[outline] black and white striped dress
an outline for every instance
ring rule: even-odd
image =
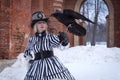
[[[58,80],[58,79],[63,80],[61,79],[66,80],[75,80],[74,78],[68,70],[59,60],[56,56],[53,56],[48,58],[37,60],[35,60],[31,65],[24,79],[25,80],[53,80],[57,79]],[[24,54],[25,52],[24,56],[31,56],[30,52],[33,51],[34,53],[34,54],[38,52],[39,52],[40,48],[41,49],[44,51],[53,51],[53,47],[59,47],[60,45],[59,40],[57,36],[53,34],[46,34],[42,39],[42,40],[35,36],[29,38],[29,40],[27,48],[26,47]],[[42,46],[41,44],[42,42]]]

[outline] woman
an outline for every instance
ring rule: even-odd
[[[65,33],[61,33],[59,34],[61,35],[57,36],[53,34],[49,34],[47,31],[48,24],[47,26],[47,24],[48,20],[42,12],[37,12],[33,14],[32,19],[33,19],[32,22],[31,26],[34,30],[35,32],[35,36],[29,38],[29,42],[27,47],[24,52],[25,53],[24,56],[25,58],[29,58],[30,59],[29,61],[31,64],[29,69],[26,75],[24,80],[56,80],[54,79],[60,80],[58,79],[63,80],[61,79],[66,80],[75,80],[73,76],[70,73],[66,67],[64,67],[64,66],[53,53],[53,47],[59,47],[61,45],[66,46],[68,43],[69,42],[67,37]]]

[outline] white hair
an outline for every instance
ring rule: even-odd
[[[36,23],[37,24],[36,22],[35,25],[33,27],[34,32],[36,33],[38,31],[37,27]],[[45,23],[46,30],[47,32],[48,25],[49,24]]]

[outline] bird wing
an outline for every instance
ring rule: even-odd
[[[81,15],[77,13],[72,11],[72,12],[71,14],[71,10],[64,10],[64,12],[62,13],[53,13],[51,16],[55,17],[56,19],[67,27],[69,32],[76,35],[81,36],[82,36],[86,35],[86,29],[80,25],[75,22],[75,18],[78,16],[81,18],[79,15]],[[72,15],[72,13],[73,13],[73,14]]]
[[[66,15],[62,13],[54,13],[50,15],[54,17],[58,20],[58,21],[67,26],[73,22],[75,21],[75,19],[70,17],[68,16],[70,15]]]
[[[75,19],[80,19],[90,22],[94,24],[94,22],[93,22],[89,19],[79,13],[74,11],[70,9],[64,9],[63,12],[63,14],[68,15]]]
[[[86,29],[82,26],[78,24],[75,22],[71,24],[68,26],[68,31],[73,34],[79,36],[85,36],[86,34]]]

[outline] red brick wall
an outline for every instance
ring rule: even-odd
[[[61,10],[65,8],[74,9],[75,5],[75,4],[77,0],[0,0],[0,58],[16,58],[17,55],[21,52],[23,52],[26,46],[28,37],[29,35],[33,35],[31,33],[33,32],[30,27],[31,19],[31,15],[33,12],[42,10],[47,16],[52,13],[57,9],[61,9]],[[115,12],[114,17],[115,15],[114,22],[114,46],[119,47],[120,47],[120,13],[119,9],[120,5],[120,1],[118,0],[112,0],[112,1],[114,8]],[[54,28],[58,31],[66,31],[66,28],[63,27],[63,24],[60,23],[55,20],[57,19],[51,18],[52,23],[50,27],[50,28]],[[72,34],[68,33],[71,44],[72,47],[74,44],[74,38]],[[82,44],[82,38],[80,38],[80,44]]]
[[[17,0],[0,0],[0,57],[3,58],[15,58],[23,49],[25,45],[26,47],[26,40],[27,40],[25,36],[29,31],[29,26],[31,14],[31,3],[30,1],[32,0],[23,0],[25,1]]]
[[[120,0],[112,0],[112,1],[114,8],[114,14],[115,12],[114,17],[115,15],[114,20],[114,46],[119,47],[120,47],[120,8],[119,10],[120,6]]]
[[[9,13],[10,7],[9,9],[10,5],[10,0],[0,0],[0,58],[8,58],[9,50],[9,27],[10,17]]]
[[[33,13],[37,11],[43,11],[43,4],[44,0],[31,0],[31,13]]]
[[[29,34],[30,31],[29,31],[31,16],[31,0],[11,0],[10,9],[11,9],[10,12],[10,17],[11,15],[10,20],[10,33],[11,31],[10,36],[10,44],[11,42],[10,47],[11,45],[9,56],[10,58],[14,58],[16,56],[21,52],[23,51],[23,49],[26,45],[27,40],[26,35]]]

